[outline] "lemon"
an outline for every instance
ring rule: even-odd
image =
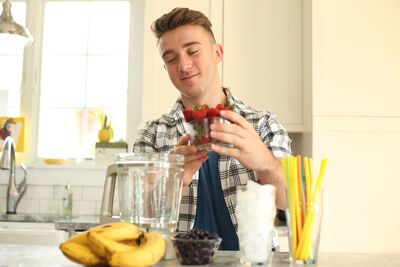
[[[111,130],[109,129],[101,129],[98,133],[98,137],[101,142],[109,142],[111,138]]]

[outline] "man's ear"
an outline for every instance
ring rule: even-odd
[[[222,45],[217,43],[214,45],[215,55],[215,61],[217,64],[221,62],[223,58],[223,54],[224,54]]]

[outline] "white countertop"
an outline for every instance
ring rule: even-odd
[[[0,244],[0,266],[15,266],[22,267],[26,266],[33,267],[39,266],[43,267],[52,266],[56,267],[83,266],[74,263],[65,258],[57,246],[38,246],[10,245]],[[348,253],[320,253],[318,264],[304,265],[298,265],[301,266],[338,267],[389,267],[400,266],[400,254]],[[219,251],[216,256],[214,263],[209,266],[240,266],[239,261],[239,253],[230,251]],[[296,266],[296,264],[290,265],[287,253],[275,253],[272,262],[271,266],[281,267],[292,266]],[[181,266],[176,259],[168,261],[161,261],[155,266]]]

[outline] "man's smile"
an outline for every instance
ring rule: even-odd
[[[195,74],[187,75],[179,78],[181,79],[179,80],[184,81],[188,81],[197,76],[199,74],[197,73]]]

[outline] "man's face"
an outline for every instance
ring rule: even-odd
[[[180,92],[182,96],[191,99],[201,99],[207,92],[211,92],[213,88],[220,85],[218,74],[218,64],[222,59],[222,47],[214,43],[210,34],[199,25],[187,25],[180,26],[173,30],[167,32],[160,38],[159,49],[166,69],[173,84]]]

